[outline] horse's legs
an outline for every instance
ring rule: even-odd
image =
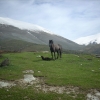
[[[53,60],[53,53],[51,51],[52,58]]]
[[[57,60],[59,56],[59,51],[57,51]]]
[[[56,60],[56,56],[54,51],[54,57]]]
[[[60,59],[62,54],[62,53],[60,49]]]

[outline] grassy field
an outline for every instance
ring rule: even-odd
[[[10,65],[8,67],[4,67],[0,68],[0,80],[14,81],[15,80],[22,79],[24,74],[22,72],[26,70],[33,70],[34,72],[34,76],[43,78],[45,84],[49,86],[57,86],[61,87],[63,86],[67,88],[68,87],[78,87],[79,89],[77,95],[78,96],[73,96],[77,94],[70,93],[68,94],[65,93],[59,94],[55,92],[45,92],[41,90],[36,90],[38,89],[34,88],[34,84],[30,86],[28,86],[24,88],[18,85],[10,88],[0,88],[0,100],[42,100],[86,100],[86,95],[90,89],[96,89],[100,91],[100,58],[96,58],[95,56],[91,55],[86,55],[64,54],[63,53],[62,58],[56,60],[48,61],[44,61],[40,58],[37,56],[41,55],[51,57],[51,55],[50,53],[46,53],[38,52],[37,53],[31,52],[25,52],[21,53],[11,53],[3,54],[3,56],[4,57],[0,58],[0,62],[4,60],[4,59],[8,57],[10,61]]]

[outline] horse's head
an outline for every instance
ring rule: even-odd
[[[53,43],[53,40],[49,40],[49,46],[50,48]]]

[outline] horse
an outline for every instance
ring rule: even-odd
[[[57,60],[58,58],[60,53],[60,57],[61,59],[62,51],[62,46],[60,44],[56,44],[56,46],[53,41],[54,40],[49,40],[49,45],[52,57],[53,60],[53,54],[54,52],[54,57],[56,60],[56,55],[55,54],[57,51]]]

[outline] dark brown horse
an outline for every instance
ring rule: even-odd
[[[57,60],[59,56],[59,54],[61,59],[62,51],[62,46],[60,44],[56,44],[56,46],[53,41],[54,40],[49,40],[49,45],[52,57],[53,60],[53,55],[56,60],[56,54],[55,54],[57,51]],[[54,52],[54,56],[53,54]]]

